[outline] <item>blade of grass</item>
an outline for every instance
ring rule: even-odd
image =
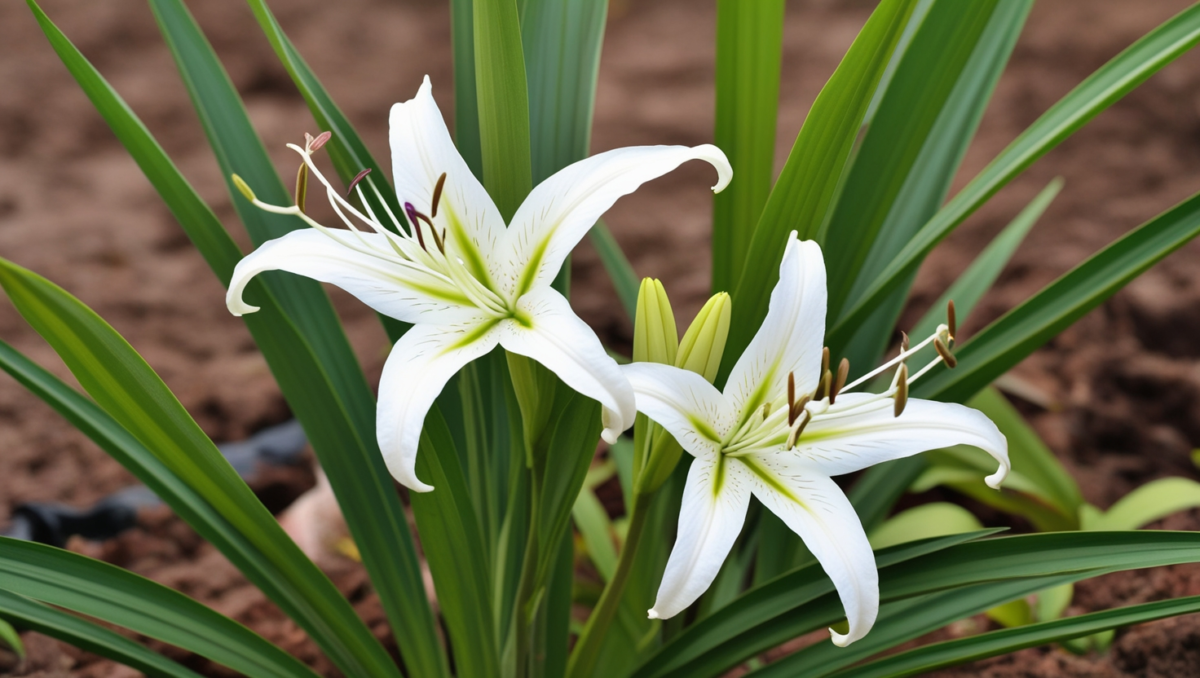
[[[916,234],[890,262],[858,300],[844,310],[828,332],[827,340],[830,345],[841,345],[852,335],[856,326],[872,313],[902,279],[913,273],[930,250],[981,205],[1027,167],[1091,119],[1177,57],[1192,48],[1200,39],[1200,4],[1185,10],[1146,35],[1091,75],[1032,124],[926,224]]]
[[[0,590],[0,616],[38,633],[60,640],[80,649],[114,660],[153,678],[201,678],[199,674],[108,629],[70,614],[7,591]],[[19,651],[19,656],[24,657],[24,653]]]
[[[5,590],[114,624],[196,653],[246,675],[277,678],[315,677],[315,673],[301,662],[240,624],[185,596],[161,585],[111,565],[69,552],[38,544],[0,537],[0,586]]]
[[[753,232],[771,189],[781,67],[784,9],[784,0],[743,1],[739,0],[718,0],[716,60],[716,104],[714,144],[723,150],[737,172],[737,181],[713,198],[712,253],[712,292],[727,291],[740,279]]]
[[[604,221],[599,221],[590,231],[591,240],[611,281],[628,319],[632,322],[636,314],[637,299],[640,283],[635,271]]]

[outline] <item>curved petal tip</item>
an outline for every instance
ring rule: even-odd
[[[661,618],[658,612],[654,609],[650,609],[648,612],[648,619],[659,619]]]
[[[986,477],[985,482],[989,487],[996,490],[1000,489],[1002,483],[1009,473],[1009,469],[1007,466],[1001,465],[995,473]]]
[[[696,158],[709,162],[718,171],[718,182],[712,187],[713,193],[719,193],[727,187],[733,176],[733,170],[724,152],[716,146],[709,144],[704,144],[693,148],[696,153]]]
[[[601,433],[601,437],[607,444],[612,445],[617,443],[621,432],[611,428],[605,428]]]
[[[853,641],[849,634],[842,634],[831,628],[830,629],[831,639],[834,645],[841,647],[845,647]]]

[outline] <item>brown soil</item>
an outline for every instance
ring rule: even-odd
[[[22,2],[0,7],[0,255],[45,274],[92,305],[141,351],[215,440],[232,440],[287,417],[287,410],[247,332],[224,308],[222,290],[157,197],[50,50]],[[1055,411],[1026,407],[1032,422],[1084,487],[1085,497],[1103,508],[1149,479],[1172,475],[1199,477],[1188,455],[1200,442],[1200,273],[1194,264],[1200,245],[1193,243],[1158,266],[1018,367],[1016,373],[1061,406]],[[1065,176],[1067,186],[964,330],[970,334],[1123,232],[1187,196],[1200,186],[1200,54],[1191,54],[1169,67],[1041,161],[971,220],[928,260],[903,321],[911,323],[995,233],[1052,177]],[[613,1],[601,70],[593,149],[645,143],[701,143],[712,139],[713,3]],[[445,2],[275,2],[280,20],[380,159],[386,157],[386,106],[411,96],[423,74],[430,73],[443,111],[453,110],[448,16]],[[1187,4],[1182,0],[1045,0],[1036,7],[965,164],[959,186],[1061,95],[1125,46]],[[47,11],[125,96],[224,221],[236,222],[205,140],[147,7],[133,2],[77,3],[47,1]],[[82,507],[133,481],[128,474],[11,380],[0,380],[0,521],[20,501],[59,501]],[[710,169],[689,165],[617,204],[607,219],[640,274],[663,278],[681,320],[690,318],[707,296]],[[152,511],[138,528],[106,544],[74,543],[74,547],[174,586],[233,616],[330,673],[309,642],[219,556],[171,516]],[[193,8],[245,98],[256,126],[280,167],[292,171],[285,144],[314,129],[305,109],[242,2],[193,3]],[[1123,631],[1104,656],[1076,657],[1054,649],[1037,649],[943,674],[949,676],[1200,676],[1200,619],[1191,616]],[[777,161],[781,164],[810,104],[869,13],[871,3],[822,0],[789,5]],[[1071,614],[1200,592],[1200,565],[1115,575],[1080,586]],[[630,330],[593,251],[585,244],[575,259],[573,302],[586,320],[616,346],[629,342]],[[27,633],[32,658],[15,676],[126,676],[127,670]],[[345,295],[333,293],[363,365],[374,378],[382,364],[386,343],[370,311]],[[60,375],[70,377],[51,351],[6,304],[0,310],[0,336]],[[388,633],[359,569],[344,560],[331,566],[333,576],[382,638]],[[312,483],[310,474],[276,478],[272,496],[295,497]],[[1164,520],[1158,528],[1199,529],[1200,511]],[[225,674],[194,657],[186,661],[206,673]]]

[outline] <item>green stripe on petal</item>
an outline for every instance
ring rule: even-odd
[[[442,353],[444,355],[453,351],[464,348],[478,341],[484,337],[493,329],[499,325],[505,318],[493,318],[485,321],[473,328],[461,339],[444,349]]]
[[[443,201],[441,209],[445,213],[450,235],[458,252],[463,255],[464,261],[473,276],[490,290],[497,291],[491,278],[486,261],[476,245],[467,232],[461,220],[448,201]]]
[[[806,511],[811,512],[807,505],[793,492],[761,464],[757,463],[753,458],[748,456],[736,459],[740,462],[755,475],[771,488],[790,500],[794,502]]]

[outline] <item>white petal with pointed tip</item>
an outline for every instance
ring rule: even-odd
[[[873,553],[862,525],[853,507],[842,491],[831,479],[800,465],[782,463],[777,455],[764,454],[747,457],[747,463],[756,466],[758,473],[748,472],[753,494],[801,538],[833,582],[846,613],[849,624],[848,634],[841,634],[831,629],[833,643],[842,647],[866,635],[875,622],[879,604],[878,574]],[[774,479],[769,483],[762,475]]]
[[[603,408],[604,439],[613,444],[621,432],[633,425],[636,414],[634,395],[627,379],[623,376],[614,360],[608,355],[592,330],[575,315],[566,299],[551,287],[542,287],[525,295],[517,302],[518,309],[529,317],[531,327],[526,327],[515,320],[505,320],[500,342],[506,350],[535,360],[554,372],[568,386],[580,393],[600,402]]]
[[[878,404],[828,420],[818,417],[807,426],[794,454],[827,475],[839,475],[854,472],[876,464],[917,454],[925,451],[957,445],[968,445],[980,448],[996,459],[999,464],[997,472],[984,479],[990,487],[998,488],[1010,468],[1006,439],[991,420],[981,412],[962,405],[910,398],[900,416],[895,418],[892,399],[881,400]],[[838,397],[837,405],[849,405],[873,397],[869,394],[847,393]]]
[[[427,492],[434,488],[417,478],[415,468],[419,439],[426,414],[448,380],[467,363],[490,352],[498,343],[500,324],[480,316],[473,322],[449,326],[415,325],[395,344],[385,364],[381,377],[377,410],[377,433],[379,445],[389,471],[398,482],[414,491]],[[475,340],[462,345],[471,336]]]
[[[441,174],[446,173],[447,177],[435,222],[439,228],[446,229],[451,247],[478,274],[473,264],[476,257],[486,260],[486,254],[494,250],[505,233],[504,221],[490,196],[472,173],[454,145],[443,118],[433,98],[430,79],[426,76],[415,97],[407,102],[395,104],[390,112],[390,135],[395,191],[400,203],[411,202],[418,211],[431,216],[433,191]]]
[[[638,410],[663,427],[693,456],[702,457],[719,452],[722,440],[736,423],[736,413],[722,394],[699,374],[667,365],[643,362],[621,366],[621,371],[628,379],[634,391]]]
[[[537,286],[550,285],[568,254],[603,214],[621,197],[631,193],[644,183],[668,173],[688,160],[705,160],[718,170],[718,180],[713,190],[719,193],[732,178],[732,170],[723,152],[711,145],[694,146],[651,146],[622,148],[598,154],[567,166],[535,187],[514,215],[497,257],[501,260],[496,267],[506,273],[500,284],[509,293],[521,294]]]
[[[789,237],[780,267],[780,278],[771,294],[768,312],[759,330],[733,368],[727,381],[724,393],[739,411],[760,406],[759,394],[769,394],[767,398],[785,392],[789,372],[794,372],[797,396],[812,392],[818,384],[825,327],[826,303],[826,275],[820,247],[813,241],[798,241],[793,231]]]
[[[404,267],[394,261],[357,250],[316,229],[300,229],[265,243],[238,263],[233,273],[226,299],[229,310],[238,316],[259,310],[241,300],[244,289],[253,277],[264,271],[283,270],[335,285],[347,291],[379,313],[411,323],[425,322],[448,323],[473,317],[477,312],[460,292],[446,281],[430,273]],[[384,235],[363,232],[364,248],[375,248],[386,252],[391,249]],[[347,241],[361,243],[352,232],[338,231],[337,236]]]
[[[716,576],[743,526],[750,498],[750,480],[747,469],[737,460],[715,454],[694,459],[690,467],[682,500],[676,541],[672,549],[654,605],[648,614],[650,618],[670,618],[685,609],[708,588]]]

